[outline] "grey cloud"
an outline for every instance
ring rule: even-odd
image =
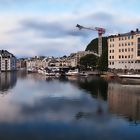
[[[58,38],[68,36],[79,36],[83,37],[87,36],[87,33],[82,31],[79,31],[76,27],[75,28],[76,24],[71,24],[74,25],[70,27],[70,26],[64,23],[51,22],[47,22],[32,20],[25,20],[21,22],[21,23],[23,30],[28,30],[26,31],[30,30],[34,31],[35,34],[40,35],[44,37],[51,38]]]

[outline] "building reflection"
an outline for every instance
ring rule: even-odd
[[[12,89],[16,84],[17,80],[17,76],[16,72],[2,72],[0,75],[0,94],[5,94],[7,90],[8,91],[10,89]]]
[[[140,90],[140,86],[132,85],[126,85],[116,84],[110,83],[108,87],[108,99],[109,111],[114,114],[120,115],[125,117],[128,118],[129,121],[140,121],[140,93],[139,95]]]

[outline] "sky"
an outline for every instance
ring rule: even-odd
[[[139,17],[140,9],[139,7],[140,1],[138,0],[78,0],[23,0],[0,0],[0,49],[7,50],[12,53],[18,58],[22,57],[45,56],[51,56],[58,57],[66,55],[70,55],[70,53],[74,53],[78,51],[84,51],[92,39],[98,37],[98,33],[96,31],[84,30],[79,30],[75,27],[77,23],[78,24],[88,27],[94,28],[95,27],[102,27],[106,29],[104,36],[115,34],[128,32],[137,28],[140,28],[140,15]]]

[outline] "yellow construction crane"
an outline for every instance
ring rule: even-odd
[[[93,28],[81,26],[81,25],[78,24],[75,26],[79,28],[79,30],[84,29],[93,30],[98,32],[98,55],[101,56],[102,54],[102,33],[103,35],[105,33],[105,29],[100,27],[95,27]]]

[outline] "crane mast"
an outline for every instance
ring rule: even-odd
[[[105,29],[103,28],[97,27],[93,28],[81,26],[81,25],[78,24],[75,26],[79,28],[79,30],[84,29],[97,31],[98,33],[98,55],[101,56],[102,54],[102,34],[106,33],[105,32]]]

